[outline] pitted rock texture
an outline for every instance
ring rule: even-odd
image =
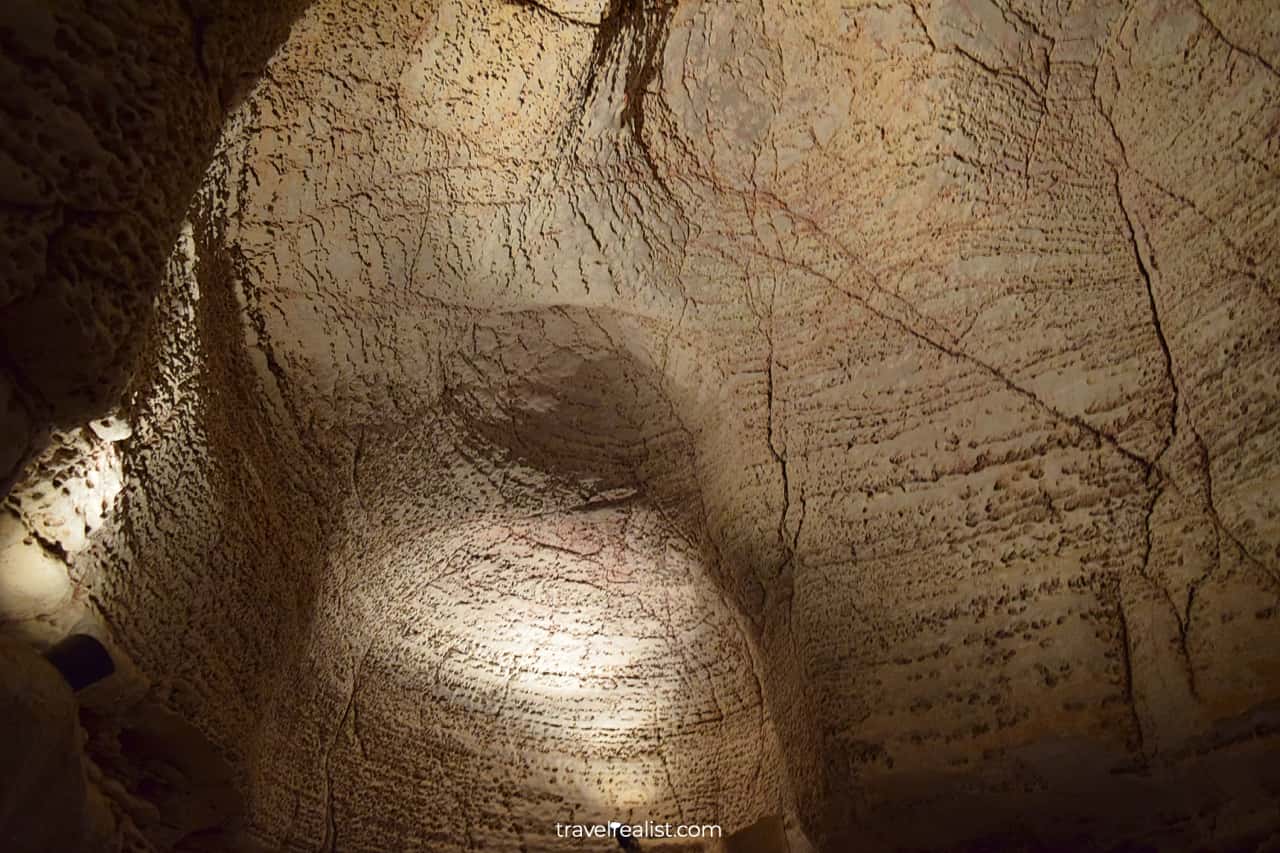
[[[24,464],[44,448],[49,423],[77,429],[112,406],[124,388],[150,324],[153,304],[179,223],[208,162],[225,115],[252,82],[306,0],[288,0],[265,7],[247,0],[173,0],[108,4],[16,0],[0,10],[0,78],[7,82],[0,96],[0,360],[0,409],[3,413],[0,483],[7,492]]]
[[[128,205],[124,239],[105,238],[102,263],[128,264],[131,307],[109,310],[100,268],[62,305],[108,339],[145,326],[141,301],[158,291],[151,329],[73,368],[108,389],[132,367],[120,419],[73,434],[71,458],[47,451],[10,500],[34,536],[42,518],[86,520],[68,569],[143,684],[88,745],[105,776],[125,780],[129,828],[159,848],[203,843],[271,850],[579,850],[554,823],[625,819],[717,824],[764,838],[806,835],[817,849],[1255,849],[1280,839],[1280,644],[1280,222],[1280,14],[1264,1],[751,3],[545,0],[319,0],[282,9],[219,67],[262,76],[242,102],[224,96],[197,133],[158,145],[129,128],[167,200]],[[51,368],[59,337],[37,335],[37,314],[3,308],[28,337],[6,336],[5,429],[29,443],[61,412],[99,417],[116,401]],[[119,490],[90,517],[34,502],[53,477],[79,484],[104,445],[121,457]],[[185,745],[192,756],[149,815],[137,742]],[[67,286],[56,268],[13,255],[33,304]],[[158,121],[182,114],[185,92],[145,102]],[[266,63],[277,27],[292,19],[291,33]]]

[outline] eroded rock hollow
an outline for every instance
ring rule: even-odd
[[[0,527],[0,714],[18,737],[0,749],[0,846],[7,850],[564,851],[619,849],[619,841],[566,837],[563,826],[615,822],[721,827],[721,839],[640,839],[640,850],[1280,850],[1280,819],[1280,11],[1268,0],[725,2],[706,0],[385,0],[17,2],[0,9],[0,270],[0,476],[8,493]],[[101,640],[115,673],[75,695],[40,652],[77,633]]]

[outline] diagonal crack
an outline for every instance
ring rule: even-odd
[[[1189,628],[1196,596],[1201,586],[1208,581],[1221,565],[1222,559],[1222,546],[1223,526],[1218,522],[1215,526],[1215,538],[1213,559],[1209,568],[1198,578],[1189,585],[1185,610],[1184,622]],[[1205,507],[1212,521],[1217,519],[1217,512],[1213,495],[1213,483],[1207,446],[1193,423],[1190,428],[1197,447],[1203,479],[1202,487],[1205,493]]]
[[[1126,223],[1136,259],[1145,282],[1153,324],[1164,358],[1173,396],[1169,442],[1165,446],[1166,452],[1176,433],[1176,420],[1181,401],[1174,370],[1172,354],[1161,323],[1150,271],[1142,256],[1133,222],[1121,191],[1119,166],[1115,166],[1115,192]],[[1238,549],[1245,561],[1274,582],[1280,582],[1280,577],[1249,551],[1234,532],[1224,523],[1211,498],[1207,503],[1207,512],[1219,535],[1224,536]],[[1098,112],[1106,123],[1119,151],[1120,161],[1128,173],[1146,182],[1152,182],[1130,164],[1126,148],[1110,114],[1106,110],[1096,92],[1097,81],[1095,76],[1093,99]],[[1148,464],[1148,472],[1154,471],[1180,494],[1186,494],[1161,466],[1163,452]],[[1206,477],[1208,470],[1208,454],[1202,438],[1196,433],[1196,439],[1204,453]],[[1180,624],[1184,619],[1178,610]],[[1157,185],[1157,189],[1172,194]],[[1199,213],[1193,204],[1188,206]],[[1150,268],[1155,270],[1154,259]],[[1207,494],[1213,493],[1210,487]]]
[[[815,270],[810,271],[827,281],[830,286],[862,307],[874,316],[898,328],[917,341],[952,358],[975,367],[1059,422],[1070,425],[1093,438],[1098,444],[1110,447],[1123,457],[1148,472],[1154,463],[1121,444],[1118,439],[1077,416],[1066,413],[1053,406],[1030,390],[1016,383],[1001,371],[976,356],[945,343],[920,331],[903,320],[874,306],[867,298],[855,292],[841,287],[835,278]]]
[[[1154,543],[1153,518],[1157,504],[1165,494],[1165,490],[1157,484],[1147,505],[1144,518],[1144,548],[1141,569],[1141,575],[1153,588],[1159,591],[1172,614],[1178,634],[1178,645],[1187,679],[1188,687],[1193,698],[1200,700],[1190,648],[1189,634],[1190,628],[1190,601],[1194,594],[1194,584],[1190,593],[1185,614],[1174,600],[1167,583],[1162,583],[1151,577],[1150,572]]]
[[[1148,473],[1155,463],[1126,447],[1115,437],[1077,416],[1066,413],[1053,406],[1030,390],[1015,382],[994,366],[954,345],[945,344],[939,336],[928,334],[895,314],[877,307],[867,296],[842,286],[840,278],[796,259],[764,253],[765,256],[818,279],[831,289],[849,299],[879,319],[894,326],[926,346],[952,358],[977,368],[1060,423],[1067,424],[1090,436],[1100,445],[1106,445]],[[833,248],[841,257],[850,263],[848,271],[856,271],[856,254],[812,219],[795,212],[781,199],[770,193],[743,191],[744,202],[762,198],[776,205],[776,210],[798,225],[802,225]],[[917,316],[924,325],[932,321],[918,313],[914,307],[900,295],[873,282],[867,281],[868,290],[902,305],[904,310]]]
[[[333,755],[337,748],[338,741],[351,718],[359,685],[363,671],[372,651],[372,643],[370,643],[359,659],[353,672],[350,689],[345,705],[324,760],[326,812],[325,847],[329,853],[335,853],[337,848],[338,834],[334,796],[333,769],[332,765]]]
[[[1123,669],[1125,697],[1130,710],[1131,720],[1138,743],[1139,753],[1145,757],[1146,753],[1145,735],[1140,715],[1137,710],[1133,671],[1131,638],[1127,618],[1125,613],[1122,594],[1117,592],[1117,609],[1120,632],[1120,645]]]
[[[1219,39],[1223,41],[1230,49],[1243,55],[1257,62],[1274,76],[1280,77],[1280,71],[1257,52],[1240,46],[1229,39],[1207,13],[1203,0],[1196,0],[1196,8],[1199,15]]]
[[[1121,186],[1120,173],[1117,167],[1114,171],[1115,180],[1114,187],[1119,206],[1127,229],[1127,233],[1137,267],[1144,282],[1152,325],[1163,357],[1166,375],[1171,389],[1171,409],[1169,417],[1169,433],[1162,451],[1157,457],[1157,463],[1177,436],[1177,416],[1180,404],[1180,390],[1176,379],[1172,355],[1163,327],[1155,295],[1151,273],[1156,267],[1150,246],[1146,246],[1146,260],[1139,241],[1133,218],[1128,209]]]
[[[794,559],[795,551],[792,538],[787,536],[786,525],[790,509],[790,486],[788,464],[785,446],[780,450],[775,442],[775,399],[774,376],[775,354],[772,331],[767,331],[768,350],[766,368],[767,442],[770,453],[778,466],[782,482],[782,506],[778,521],[777,532],[780,546],[785,554],[774,575],[782,575]]]
[[[1170,408],[1168,434],[1148,473],[1171,485],[1176,485],[1160,465],[1176,440],[1178,432],[1178,417],[1182,404],[1171,349],[1165,334],[1156,297],[1152,273],[1158,269],[1149,241],[1140,241],[1133,215],[1130,211],[1122,188],[1119,166],[1114,168],[1114,189],[1118,206],[1125,224],[1135,263],[1145,286],[1151,322],[1162,354],[1166,376],[1170,389]],[[1191,696],[1198,700],[1199,695],[1190,648],[1190,606],[1184,611],[1173,599],[1167,583],[1151,582],[1159,589],[1172,612],[1178,635],[1178,645]],[[1145,541],[1141,573],[1150,580],[1151,561],[1154,543],[1153,518],[1157,504],[1165,492],[1158,481],[1152,487],[1152,494],[1146,509],[1144,520]]]

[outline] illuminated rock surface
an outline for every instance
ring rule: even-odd
[[[122,671],[80,695],[84,748],[60,726],[69,706],[33,661],[6,651],[6,714],[30,713],[23,684],[46,706],[70,837],[112,850],[586,850],[554,824],[613,820],[722,824],[741,849],[862,849],[1251,849],[1280,844],[1280,213],[1280,15],[1269,2],[711,2],[426,0],[52,4],[30,1],[0,11],[0,105],[0,475],[12,489],[0,534],[0,629],[42,647],[77,629],[104,638]],[[35,777],[7,752],[1,821]],[[21,826],[16,849],[41,849],[47,838]]]

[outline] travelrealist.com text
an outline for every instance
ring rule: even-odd
[[[692,825],[646,822],[634,824],[612,821],[606,824],[556,824],[556,833],[558,837],[576,838],[717,838],[721,837],[721,827],[717,825]]]

